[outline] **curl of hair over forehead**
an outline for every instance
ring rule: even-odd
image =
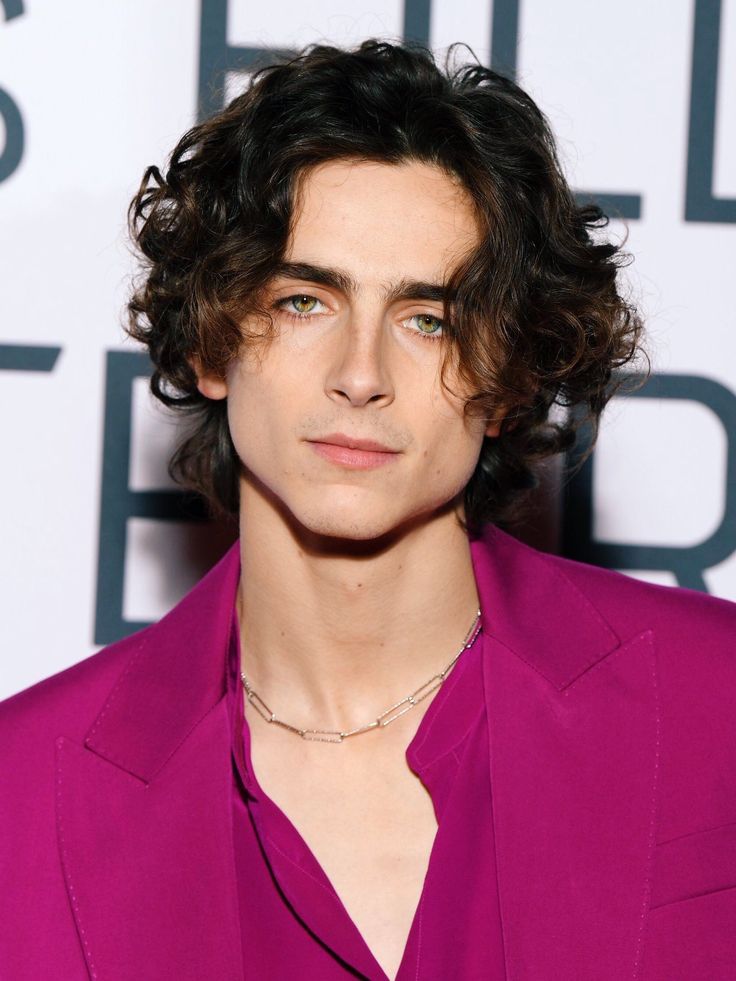
[[[350,50],[320,44],[252,73],[248,88],[218,113],[185,133],[171,154],[164,172],[149,166],[129,207],[129,231],[143,264],[127,307],[127,333],[147,346],[153,365],[151,390],[164,403],[188,415],[187,434],[168,465],[176,481],[204,495],[215,514],[237,514],[240,464],[229,434],[225,400],[209,400],[198,392],[192,360],[221,375],[246,344],[256,345],[265,335],[251,336],[242,324],[247,313],[261,313],[259,298],[285,251],[299,180],[312,166],[329,160],[353,158],[388,163],[418,161],[436,165],[459,180],[475,202],[481,233],[478,246],[450,275],[442,370],[443,385],[463,384],[465,412],[490,420],[503,413],[499,436],[485,438],[477,467],[464,492],[466,529],[474,534],[488,520],[503,525],[522,517],[529,490],[538,484],[538,462],[572,447],[583,423],[595,442],[601,411],[620,383],[616,370],[643,353],[641,317],[620,291],[617,270],[631,258],[601,233],[609,221],[596,204],[578,205],[563,174],[548,123],[530,96],[512,81],[478,63],[451,65],[454,45],[442,69],[424,46],[369,40]]]

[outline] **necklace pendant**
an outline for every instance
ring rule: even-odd
[[[334,743],[342,742],[344,737],[343,732],[304,729],[301,733],[303,739],[310,741],[322,741]]]

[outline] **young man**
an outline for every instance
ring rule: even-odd
[[[191,413],[192,426],[172,465],[178,478],[238,521],[239,542],[164,620],[9,699],[0,708],[4,793],[0,821],[4,887],[0,931],[0,973],[4,979],[438,979],[711,981],[733,977],[736,963],[736,806],[734,718],[736,605],[692,591],[656,586],[531,549],[503,530],[533,483],[535,461],[569,446],[579,414],[551,423],[554,403],[585,408],[594,427],[610,393],[611,370],[635,357],[642,324],[617,289],[618,248],[594,235],[601,212],[577,207],[560,170],[546,121],[524,91],[478,64],[444,72],[420,49],[369,41],[353,52],[321,46],[257,74],[250,90],[180,140],[165,175],[151,167],[131,208],[133,234],[148,263],[130,304],[131,332],[151,351],[155,395]]]

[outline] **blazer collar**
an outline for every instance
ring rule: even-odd
[[[152,781],[193,729],[226,693],[225,662],[240,571],[239,544],[237,540],[220,560],[180,602],[158,622],[142,631],[134,654],[86,735],[84,743],[88,749],[148,783]]]
[[[156,624],[141,632],[134,656],[85,736],[85,747],[149,783],[172,756],[188,734],[226,692],[226,661],[240,571],[239,542],[235,542],[223,557],[185,598]],[[559,691],[620,645],[619,637],[587,598],[558,571],[548,557],[489,523],[480,537],[470,540],[471,555],[480,602],[485,634],[499,639]]]
[[[552,557],[524,544],[491,524],[485,526],[482,536],[469,541],[486,636],[491,635],[513,651],[558,690],[562,690],[586,670],[620,646],[620,640],[613,628],[580,590],[558,570]]]
[[[196,587],[158,623],[142,632],[135,654],[86,735],[86,748],[149,783],[193,728],[225,694],[226,662],[236,593],[240,574],[240,553],[237,541]],[[524,545],[493,525],[487,525],[481,536],[469,542],[485,633],[497,638],[558,689],[562,689],[587,669],[619,646],[619,638],[591,603],[542,553]]]

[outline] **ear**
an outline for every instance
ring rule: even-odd
[[[506,414],[506,410],[502,409],[494,416],[494,418],[488,421],[484,435],[488,437],[496,437],[499,435],[501,426]]]
[[[189,360],[192,368],[197,378],[197,387],[200,393],[208,399],[217,400],[221,400],[227,397],[228,392],[226,379],[222,376],[210,371],[204,370],[198,357],[192,356]]]

